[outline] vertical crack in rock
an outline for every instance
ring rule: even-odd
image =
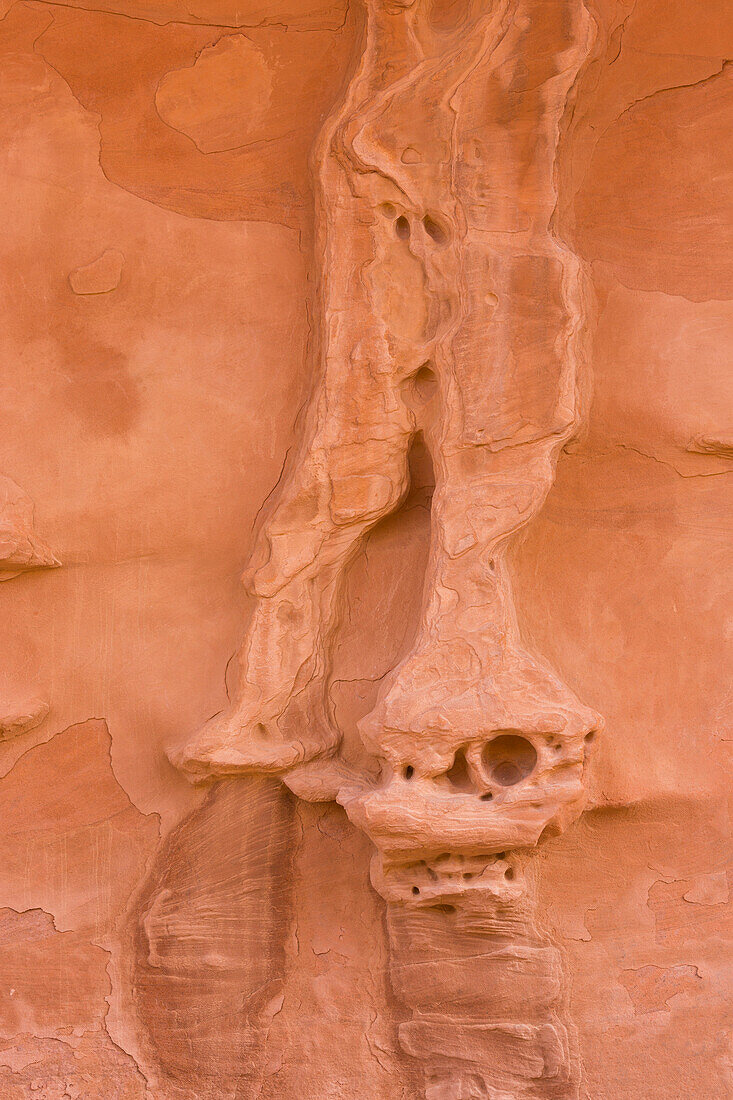
[[[444,9],[421,0],[368,1],[363,55],[342,103],[327,122],[314,152],[320,309],[316,355],[319,374],[297,456],[258,535],[247,582],[256,606],[238,657],[239,677],[231,705],[170,757],[196,781],[251,772],[288,773],[287,783],[305,797],[337,797],[377,846],[372,882],[388,902],[393,984],[410,1015],[401,1028],[401,1046],[423,1064],[429,1100],[577,1097],[577,1070],[563,1023],[560,957],[538,935],[520,853],[571,822],[582,809],[585,751],[599,722],[545,663],[522,646],[506,559],[514,536],[538,513],[552,484],[558,452],[577,430],[586,302],[582,265],[552,232],[557,147],[565,105],[592,44],[592,24],[582,0],[468,0]],[[420,628],[412,649],[382,683],[375,708],[359,725],[363,741],[383,764],[379,783],[350,776],[326,760],[339,746],[327,696],[332,638],[343,616],[343,576],[369,528],[397,508],[408,488],[408,448],[421,432],[435,466],[431,545]],[[169,902],[161,895],[151,918],[159,927]],[[154,983],[161,953],[151,947],[149,969]]]

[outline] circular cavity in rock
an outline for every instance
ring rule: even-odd
[[[481,757],[483,766],[493,781],[502,786],[511,786],[528,777],[535,768],[537,760],[536,750],[529,740],[516,734],[506,733],[494,738],[485,745]]]

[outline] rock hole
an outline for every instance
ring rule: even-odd
[[[488,563],[488,566],[491,571],[495,571],[496,567],[495,561],[494,559],[490,559]]]
[[[425,230],[428,235],[437,245],[442,246],[446,244],[448,240],[448,233],[446,229],[430,215],[426,214],[422,219]]]
[[[504,875],[505,879],[510,880],[510,881],[514,879],[515,875],[513,868],[510,867],[505,870]]]
[[[394,668],[405,654],[412,649],[421,628],[424,581],[431,545],[431,502],[436,480],[430,453],[421,431],[416,431],[408,450],[409,488],[401,503],[370,528],[364,544],[364,553],[354,557],[345,572],[341,597],[349,611],[348,626],[349,636],[368,638],[378,660],[384,668]],[[379,577],[389,578],[380,591],[379,615],[375,616],[374,609],[372,568]],[[397,759],[391,772],[398,782],[403,782],[402,769],[409,761]],[[379,630],[382,614],[386,621],[399,623],[399,629]],[[425,415],[432,414],[433,405],[427,405],[418,406]],[[386,222],[385,229],[392,240],[392,222]],[[412,364],[413,371],[423,360],[417,357]],[[401,568],[404,561],[409,561],[409,567]]]
[[[485,297],[486,304],[492,307],[497,306],[499,301],[498,297],[495,293],[489,292]]]
[[[420,891],[419,887],[413,885],[412,890],[412,894],[415,895],[419,895]]]
[[[257,738],[263,739],[267,738],[268,734],[267,729],[265,725],[261,723],[257,723],[254,728],[254,733]]]
[[[506,857],[506,851],[502,851],[498,853],[497,852],[496,857],[495,857],[497,861],[503,861]]]
[[[585,739],[585,743],[591,743],[595,740],[596,730],[592,730],[586,734]]]
[[[482,764],[493,780],[502,786],[512,786],[528,777],[534,769],[537,761],[537,752],[529,740],[515,733],[507,732],[496,737],[486,744],[482,752]]]
[[[455,752],[454,761],[451,767],[446,773],[446,777],[453,788],[459,791],[469,791],[473,790],[473,784],[470,775],[464,749],[460,748]]]
[[[401,240],[405,240],[409,239],[410,233],[410,226],[408,220],[404,215],[400,215],[394,223],[396,236]]]
[[[396,213],[396,208],[392,203],[388,202],[383,202],[379,207],[380,212],[387,218],[393,218]]]
[[[493,794],[490,790],[480,795],[480,800],[485,801],[491,801],[493,798]]]
[[[417,504],[429,506],[435,487],[435,474],[431,456],[422,431],[417,431],[412,440],[408,454],[408,462],[410,485],[408,495],[405,499],[405,507],[410,508]],[[424,402],[418,402],[411,387],[408,387],[405,396],[407,403],[416,412],[424,407]]]
[[[404,778],[409,781],[413,777],[414,773],[414,769],[412,765],[407,765],[403,771]]]
[[[433,911],[449,914],[456,913],[456,906],[449,904],[438,904],[430,907]]]
[[[474,873],[470,872],[465,872],[463,875],[463,879],[467,881],[470,880],[474,878]]]
[[[429,363],[424,363],[410,379],[413,392],[420,402],[425,403],[431,399],[435,392],[438,386],[436,375],[431,368]]]

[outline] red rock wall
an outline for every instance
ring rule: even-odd
[[[732,1096],[729,675],[731,391],[733,20],[724,0],[419,1],[414,7],[294,0],[235,8],[212,0],[192,11],[173,0],[82,5],[16,0],[0,22],[3,343],[0,454],[0,845],[0,1094],[10,1100],[318,1100],[723,1099]],[[282,726],[270,740],[196,740],[257,678],[234,655],[254,630]],[[310,671],[282,695],[284,670],[304,637],[301,620],[257,633],[258,610],[305,561],[317,627],[299,659]],[[325,423],[329,476],[347,480],[336,522],[318,494],[294,494]],[[524,757],[493,759],[490,747],[506,729],[540,752],[516,786],[495,778]],[[396,451],[380,452],[371,474],[393,480],[384,498],[364,489],[365,456],[389,429]],[[307,550],[314,531],[330,532],[331,559]],[[340,445],[359,443],[355,468],[333,465]],[[265,562],[273,576],[241,586],[242,570]],[[557,740],[572,783],[547,762]],[[289,492],[298,506],[276,527]]]

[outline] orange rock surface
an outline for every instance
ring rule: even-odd
[[[16,1100],[728,1100],[733,1094],[730,640],[733,285],[733,14],[724,0],[301,0],[75,2],[5,0],[0,21],[3,342],[0,459],[0,1097]]]

